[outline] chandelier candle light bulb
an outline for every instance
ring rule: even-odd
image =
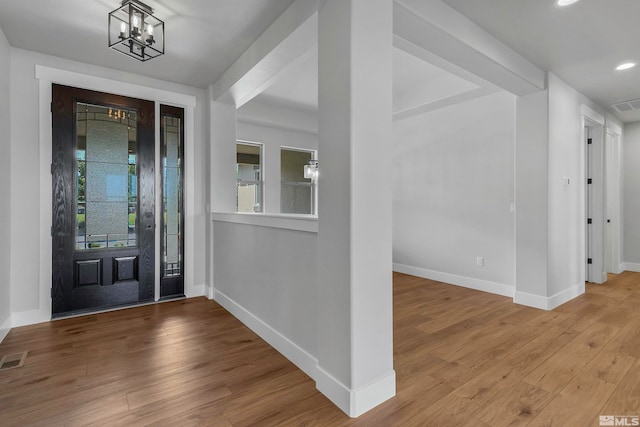
[[[153,26],[149,24],[147,27],[147,32],[148,38],[147,36],[146,42],[149,44],[153,44],[154,42],[153,30]]]

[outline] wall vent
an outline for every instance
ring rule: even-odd
[[[635,100],[627,101],[621,103],[613,104],[613,108],[614,108],[619,112],[627,112],[629,111],[640,110],[640,99]]]

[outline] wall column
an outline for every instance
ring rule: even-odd
[[[213,245],[214,233],[211,212],[236,212],[235,176],[236,158],[236,107],[232,101],[213,100],[213,90],[211,86],[208,91],[210,136],[209,153],[210,162],[209,173],[209,183],[207,231],[208,240],[207,245],[208,262],[206,295],[209,299],[214,299],[214,260]]]
[[[548,199],[549,195],[548,184],[548,154],[549,134],[548,115],[549,103],[548,90],[517,98],[516,109],[515,188],[516,212],[515,228],[516,262],[516,286],[513,302],[546,310],[548,293]]]
[[[347,414],[355,417],[395,395],[395,375],[393,367],[392,316],[391,163],[392,115],[392,0],[326,0],[319,10],[319,171],[318,272],[318,364],[317,387]]]

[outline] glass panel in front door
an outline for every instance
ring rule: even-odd
[[[181,242],[181,233],[182,197],[181,190],[182,186],[181,179],[181,125],[181,118],[164,115],[163,120],[163,127],[164,133],[162,154],[163,158],[163,177],[164,235],[163,256],[164,266],[163,277],[173,277],[182,275]]]
[[[136,151],[136,114],[135,110],[113,108],[76,102],[76,127],[77,133],[76,156],[76,169],[77,173],[76,186],[76,249],[81,251],[94,249],[136,247],[137,182]]]

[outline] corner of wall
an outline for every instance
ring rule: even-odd
[[[11,330],[11,316],[9,316],[4,322],[0,324],[0,344]]]
[[[396,395],[396,379],[395,370],[379,379],[357,390],[350,390],[335,378],[318,366],[317,367],[316,388],[344,412],[352,418],[356,418]]]
[[[569,301],[585,293],[585,283],[579,283],[561,292],[549,297],[545,296],[530,294],[529,293],[516,291],[514,297],[514,303],[548,311],[552,310]]]
[[[11,231],[12,227],[11,220],[11,142],[12,138],[11,133],[12,126],[11,121],[12,108],[11,101],[11,48],[1,28],[0,31],[0,100],[0,146],[2,153],[0,160],[0,181],[3,185],[0,189],[0,198],[6,201],[0,208],[0,269],[3,273],[0,283],[0,343],[11,329]]]
[[[43,310],[37,310],[33,310],[17,312],[13,312],[11,316],[11,326],[12,328],[36,324],[51,321],[51,315],[49,311]]]
[[[215,300],[215,295],[217,291],[216,290],[214,286],[205,285],[205,296],[210,300]]]
[[[195,284],[187,288],[185,293],[187,298],[191,298],[203,296],[206,296],[206,286],[203,282],[202,284]]]
[[[515,191],[516,215],[515,223],[516,255],[516,274],[514,302],[536,308],[547,309],[548,283],[548,248],[548,215],[549,193],[548,187],[549,117],[549,91],[545,90],[518,98],[516,105]]]

